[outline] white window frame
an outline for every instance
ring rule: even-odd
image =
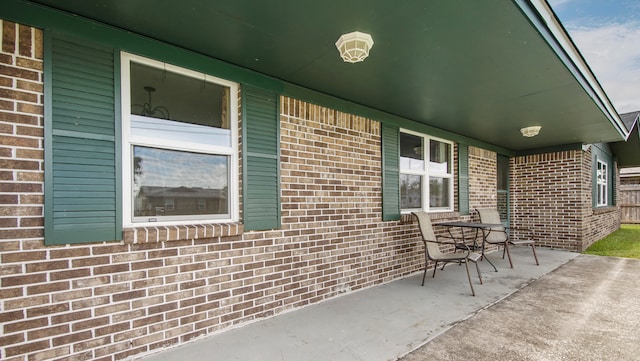
[[[218,223],[239,222],[239,202],[238,171],[239,167],[238,140],[238,84],[230,81],[144,57],[122,52],[121,57],[121,82],[122,158],[123,227],[139,227],[158,225],[178,225],[200,223]],[[161,140],[149,137],[133,136],[131,132],[130,62],[134,62],[213,83],[230,88],[229,101],[229,111],[231,142],[231,147],[222,147],[210,145],[206,146],[183,141]],[[133,212],[133,200],[132,149],[133,145],[183,151],[194,151],[207,154],[229,155],[228,174],[229,217],[220,218],[210,218],[195,215],[188,219],[166,219],[151,221],[134,221]]]
[[[608,178],[609,172],[608,168],[608,163],[598,159],[597,161],[596,178],[597,192],[596,190],[597,204],[596,202],[597,207],[608,206]]]
[[[401,214],[407,214],[414,211],[437,212],[449,212],[454,210],[454,165],[453,163],[455,147],[453,142],[448,140],[428,135],[423,133],[401,128],[399,132],[423,138],[423,148],[424,170],[402,169],[400,159],[400,175],[404,174],[413,175],[420,175],[422,179],[422,183],[421,187],[422,191],[422,208],[411,208],[401,209]],[[429,145],[431,140],[448,144],[450,147],[450,152],[448,162],[450,166],[450,173],[430,172],[429,168],[430,152],[430,147]],[[430,196],[430,190],[429,183],[430,177],[436,177],[449,179],[449,185],[448,189],[449,199],[449,207],[433,207],[429,204]]]

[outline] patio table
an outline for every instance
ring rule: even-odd
[[[473,240],[473,244],[471,247],[475,250],[480,249],[481,253],[481,259],[486,259],[496,272],[498,271],[496,267],[485,255],[485,244],[486,238],[490,233],[493,228],[503,227],[503,224],[481,223],[477,222],[455,221],[448,222],[443,222],[435,223],[436,226],[442,226],[446,227],[452,239],[458,239],[461,243],[456,245],[456,249],[468,249],[467,241]],[[472,238],[467,238],[465,234],[465,229],[469,229],[476,231]],[[452,232],[452,228],[461,228],[461,237],[454,236]],[[477,240],[479,231],[482,231],[482,242],[479,246]]]

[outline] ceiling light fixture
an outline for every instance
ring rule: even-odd
[[[342,58],[345,62],[352,63],[360,62],[367,58],[370,50],[373,46],[374,42],[370,34],[359,32],[357,31],[341,35],[335,44]]]
[[[528,126],[530,127],[525,127],[520,129],[521,132],[524,137],[533,137],[537,135],[541,129],[541,126]]]

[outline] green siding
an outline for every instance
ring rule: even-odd
[[[60,244],[117,240],[121,240],[122,234],[119,156],[117,142],[119,138],[114,71],[116,65],[113,49],[96,47],[59,38],[48,33],[46,43],[45,76],[46,93],[45,114],[45,244]]]
[[[383,193],[382,206],[382,217],[383,221],[399,220],[401,214],[400,207],[399,168],[400,148],[399,139],[400,133],[398,127],[382,123],[382,130],[383,176],[382,180],[383,182],[382,189]]]
[[[459,144],[458,147],[458,210],[461,215],[469,215],[469,172],[468,149],[468,145],[464,144]]]
[[[280,227],[279,168],[279,127],[277,94],[267,91],[247,86],[242,86],[243,112],[243,217],[245,230],[259,230],[276,229]]]

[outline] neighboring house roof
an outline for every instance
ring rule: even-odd
[[[622,114],[620,116],[629,134],[626,140],[610,143],[610,147],[616,157],[619,167],[623,168],[630,167],[640,167],[640,133],[639,131],[640,111],[633,112]]]
[[[183,187],[185,186],[171,188],[167,187],[151,186],[144,186],[140,188],[140,193],[149,198],[155,197],[166,198],[177,198],[184,199],[188,198],[201,199],[227,199],[227,192],[221,189],[207,189],[195,187]]]
[[[126,51],[131,42],[129,33],[158,40],[209,57],[208,64],[198,66],[238,82],[267,87],[279,93],[348,112],[402,125],[414,122],[424,124],[424,130],[435,136],[454,134],[513,152],[570,144],[609,142],[625,139],[627,131],[601,86],[556,16],[544,0],[487,1],[361,0],[353,1],[335,0],[313,1],[283,0],[272,2],[259,0],[217,1],[186,0],[158,3],[152,0],[4,0],[0,15],[19,22],[53,28],[113,42]],[[343,63],[334,45],[340,34],[356,31],[371,33],[374,43],[369,58],[358,64]],[[522,138],[520,128],[541,124],[541,133],[533,138]],[[236,66],[235,71],[214,72],[218,60]],[[162,61],[180,62],[180,56],[156,51]]]
[[[640,111],[636,111],[632,112],[623,114],[620,114],[620,117],[624,124],[626,129],[630,132],[631,132],[636,123],[639,119],[640,115]]]

